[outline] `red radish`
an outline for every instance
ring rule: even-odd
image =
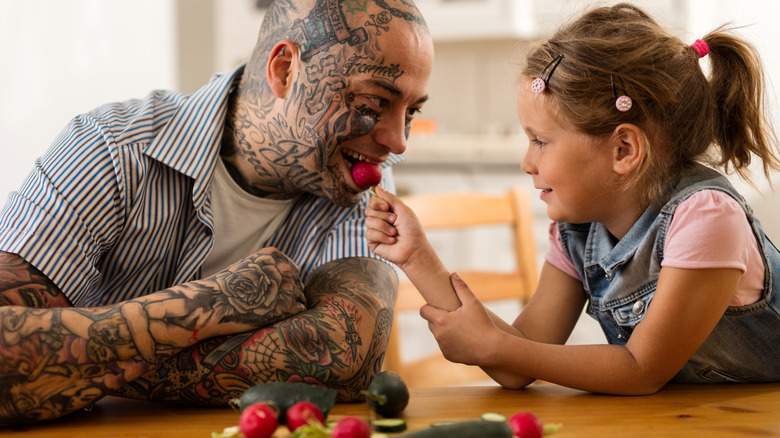
[[[302,426],[308,425],[310,421],[313,421],[322,424],[324,420],[324,416],[320,409],[313,403],[306,401],[299,401],[286,410],[286,423],[291,432]]]
[[[364,189],[373,186],[377,185],[381,182],[382,174],[379,165],[362,161],[354,162],[352,169],[352,175],[353,179],[357,185]]]
[[[268,438],[272,436],[278,425],[278,415],[276,410],[268,404],[264,403],[255,403],[245,408],[242,412],[239,419],[239,424],[241,432],[248,438]]]
[[[356,417],[344,417],[336,423],[331,432],[331,438],[369,438],[371,434],[368,423]]]
[[[529,412],[518,412],[509,418],[508,423],[516,437],[521,438],[542,438],[543,434],[543,424],[541,420],[533,414]]]

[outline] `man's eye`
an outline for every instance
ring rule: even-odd
[[[416,115],[421,114],[422,110],[419,108],[410,108],[407,112],[407,120],[413,120]]]
[[[368,96],[368,101],[379,109],[383,109],[386,108],[389,103],[387,99],[379,97],[373,96],[369,97]]]

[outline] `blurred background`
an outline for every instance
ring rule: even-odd
[[[226,71],[247,59],[254,45],[267,0],[0,0],[0,200],[4,203],[9,192],[17,188],[33,164],[72,117],[107,102],[142,97],[153,89],[196,90],[215,72]],[[421,115],[422,121],[409,143],[407,162],[396,167],[396,182],[400,193],[477,190],[501,192],[516,184],[532,185],[519,166],[528,142],[516,119],[514,85],[521,56],[534,40],[546,37],[560,24],[590,5],[616,3],[581,0],[416,0],[427,20],[435,42],[436,59],[429,89],[430,98]],[[742,27],[741,34],[760,48],[770,84],[780,80],[780,3],[770,0],[645,0],[636,2],[688,43],[727,21]],[[462,239],[453,239],[445,233],[430,237],[451,270],[470,264],[500,266],[511,245],[500,229]],[[770,237],[780,237],[780,209],[777,196],[757,174],[758,190],[734,181],[753,204]],[[544,206],[532,192],[540,262],[546,246],[547,225]],[[570,343],[604,342],[598,326],[588,318],[583,318]],[[411,355],[436,346],[418,315],[410,315],[401,323],[419,326],[418,344],[405,354]],[[770,87],[770,101],[777,121],[777,93]],[[510,322],[518,310],[510,308],[498,311]]]

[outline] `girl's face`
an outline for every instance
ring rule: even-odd
[[[522,163],[523,170],[533,177],[534,187],[542,191],[540,197],[547,205],[547,214],[551,220],[575,223],[595,222],[608,223],[616,210],[615,201],[613,197],[616,177],[612,168],[612,148],[603,141],[597,141],[562,124],[552,112],[553,107],[548,96],[531,92],[529,83],[525,83],[518,89],[517,106],[519,119],[530,141],[529,147]]]

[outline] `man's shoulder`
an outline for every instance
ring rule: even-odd
[[[130,141],[160,130],[173,116],[187,99],[187,95],[167,90],[154,90],[142,98],[109,103],[103,105],[82,116],[102,130],[111,132],[117,142],[124,138]]]

